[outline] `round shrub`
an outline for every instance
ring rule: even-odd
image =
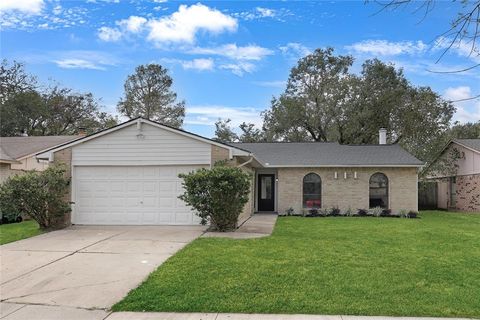
[[[210,221],[212,228],[222,232],[236,229],[238,218],[248,200],[250,189],[250,175],[239,168],[224,166],[221,165],[208,169],[203,168],[193,172],[178,175],[183,179],[182,185],[185,191],[179,198],[195,209],[203,225]]]

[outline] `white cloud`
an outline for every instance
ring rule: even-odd
[[[453,101],[456,108],[456,112],[453,117],[453,121],[458,121],[462,123],[480,121],[480,98],[475,99],[462,101],[457,101],[470,98],[475,95],[469,86],[460,86],[458,87],[450,87],[445,90],[443,97],[447,100]]]
[[[262,126],[261,110],[253,108],[236,108],[218,105],[201,105],[197,106],[186,106],[186,115],[185,124],[207,125],[210,126],[214,125],[218,118],[229,118],[232,120],[231,125],[234,127],[238,127],[242,122],[253,123],[258,126]]]
[[[182,61],[182,65],[184,69],[192,69],[202,71],[213,70],[214,66],[214,62],[212,58],[205,59],[199,58],[201,59],[194,59],[190,61]]]
[[[409,41],[392,42],[385,40],[367,40],[359,42],[346,46],[347,49],[358,53],[371,54],[381,56],[388,56],[405,55],[403,54],[412,55],[419,54],[424,52],[428,49],[428,45],[421,41],[415,41],[417,42]]]
[[[147,20],[146,18],[137,16],[131,16],[127,19],[124,19],[116,22],[117,25],[130,32],[135,33],[141,32]]]
[[[457,41],[449,48],[452,40],[444,37],[440,37],[436,42],[434,46],[435,49],[445,50],[447,49],[451,52],[455,53],[461,57],[465,57],[470,59],[476,63],[480,63],[480,48],[476,42],[466,41],[465,40]]]
[[[229,70],[234,74],[238,76],[242,76],[246,73],[251,73],[256,70],[255,69],[255,65],[251,63],[247,62],[245,62],[239,61],[241,62],[233,63],[229,63],[221,65],[220,66],[221,69]]]
[[[280,47],[279,48],[279,49],[285,57],[296,60],[309,54],[312,52],[311,49],[306,46],[305,46],[300,43],[292,42]]]
[[[105,70],[105,67],[103,67],[99,65],[92,61],[88,61],[83,59],[63,59],[59,60],[54,60],[54,61],[60,68],[69,69],[88,69],[101,70]]]
[[[461,86],[457,87],[450,87],[446,89],[444,94],[444,98],[451,101],[456,101],[466,99],[470,97],[471,97],[471,88],[467,86]]]
[[[105,26],[98,29],[98,36],[102,41],[109,42],[115,42],[119,40],[122,36],[122,34],[118,29],[114,28],[106,27]]]
[[[118,59],[110,54],[102,52],[97,51],[79,50],[72,50],[74,51],[54,52],[50,53],[47,55],[55,57],[49,61],[54,62],[58,67],[66,69],[81,69],[102,70],[106,70],[108,66],[114,66],[118,63]],[[41,62],[44,58],[39,56],[37,59]]]
[[[196,35],[201,31],[213,33],[220,33],[226,31],[236,31],[238,26],[236,19],[217,10],[199,3],[191,6],[184,5],[180,5],[179,9],[170,16],[149,20],[148,25],[150,31],[147,39],[157,43],[194,43],[196,39]]]
[[[276,11],[272,9],[265,8],[259,7],[257,7],[256,10],[261,17],[274,17],[276,15]]]
[[[190,53],[197,54],[210,54],[223,56],[231,59],[238,60],[260,60],[266,56],[273,54],[273,51],[256,45],[240,46],[235,45],[237,44],[226,44],[218,47],[206,48],[196,47],[189,51]]]
[[[213,59],[211,58],[202,58],[190,60],[175,59],[167,58],[163,58],[159,60],[161,63],[172,64],[176,64],[182,66],[182,68],[186,70],[209,71],[213,70],[215,67],[215,63]]]
[[[0,0],[0,12],[17,11],[26,14],[40,14],[45,4],[43,0]]]

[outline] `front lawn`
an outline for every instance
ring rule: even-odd
[[[153,272],[146,281],[113,307],[113,311],[153,311],[332,314],[409,316],[480,317],[480,215],[429,211],[421,213],[421,219],[367,218],[310,218],[288,217],[279,218],[272,236],[260,239],[238,240],[215,238],[197,239]]]
[[[43,233],[39,228],[38,224],[34,221],[23,221],[25,222],[0,225],[0,245],[19,240],[27,238]]]

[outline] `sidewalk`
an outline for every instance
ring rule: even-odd
[[[145,313],[123,312],[113,313],[105,319],[108,320],[461,320],[468,320],[464,318],[439,318],[417,317],[395,317],[373,316],[346,316],[324,315],[296,315],[274,314],[238,314],[216,313]]]
[[[271,213],[257,213],[252,216],[247,220],[236,230],[232,232],[207,232],[201,236],[204,237],[219,237],[237,239],[244,239],[259,238],[269,236],[273,231],[278,215]]]

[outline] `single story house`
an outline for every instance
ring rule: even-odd
[[[27,136],[5,137],[0,137],[0,183],[2,183],[9,177],[13,175],[20,174],[26,171],[31,170],[44,171],[48,166],[48,161],[37,160],[36,155],[37,153],[79,138],[82,136],[71,135],[73,136]]]
[[[452,139],[445,147],[436,159],[431,166],[443,161],[443,166],[451,166],[450,170],[439,170],[430,173],[426,180],[437,182],[437,186],[436,190],[437,196],[437,207],[443,209],[470,212],[480,212],[480,139]]]
[[[201,168],[211,168],[217,161],[226,160],[230,165],[240,167],[253,175],[249,200],[240,217],[240,223],[256,212],[283,212],[290,208],[300,211],[306,208],[366,208],[379,206],[397,211],[402,210],[417,210],[417,171],[424,164],[397,145],[342,145],[335,143],[245,143],[225,144],[191,133],[142,118],[137,118],[100,132],[72,141],[38,154],[37,158],[50,161],[59,161],[67,164],[72,180],[69,197],[72,203],[71,223],[78,224],[120,225],[189,225],[199,223],[199,218],[177,197],[183,190],[178,174]]]

